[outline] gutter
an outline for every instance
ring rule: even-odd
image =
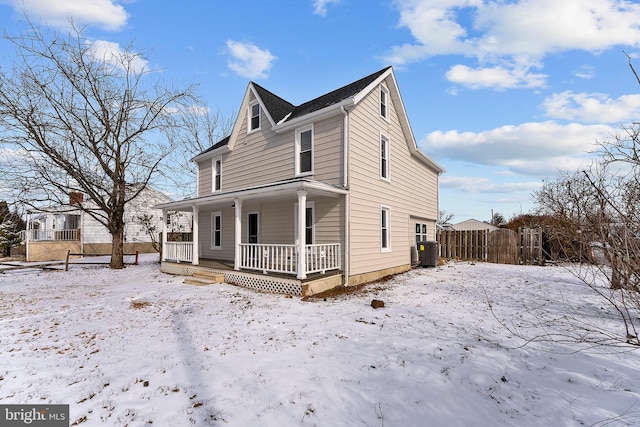
[[[336,104],[333,104],[329,106],[305,115],[297,117],[284,123],[281,122],[271,129],[278,134],[294,129],[305,123],[321,120],[338,114],[342,111],[343,107],[347,107],[354,104],[354,100],[352,97],[344,100]]]

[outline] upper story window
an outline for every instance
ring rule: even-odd
[[[389,181],[390,179],[390,143],[389,138],[381,134],[380,137],[380,178]]]
[[[260,120],[260,106],[258,102],[254,100],[249,106],[249,121],[248,132],[251,132],[255,130],[259,130],[261,125]]]
[[[296,175],[304,175],[313,173],[313,126],[312,124],[296,130],[295,140],[296,160],[295,165],[296,171]]]
[[[222,159],[218,158],[213,160],[212,169],[212,191],[221,191],[221,167]]]
[[[384,118],[385,120],[389,120],[389,113],[388,104],[389,92],[387,88],[381,84],[380,89],[380,116]]]

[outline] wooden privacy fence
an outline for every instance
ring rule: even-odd
[[[486,230],[442,230],[437,233],[437,240],[440,246],[440,256],[444,258],[453,258],[463,260],[475,260],[507,264],[536,264],[541,265],[545,262],[542,253],[542,229],[534,229],[522,228],[517,232],[507,229],[500,229],[492,231]]]

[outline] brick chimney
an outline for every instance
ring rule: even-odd
[[[75,191],[71,191],[69,194],[69,204],[73,206],[79,204],[83,202],[83,193]]]

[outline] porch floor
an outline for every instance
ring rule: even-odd
[[[341,270],[334,270],[324,273],[311,273],[304,279],[299,279],[292,275],[272,272],[264,275],[261,271],[244,269],[238,271],[234,270],[234,263],[230,261],[200,258],[198,266],[187,262],[162,261],[161,271],[171,274],[189,276],[198,271],[204,271],[220,273],[224,274],[225,282],[265,292],[289,294],[299,296],[309,296],[339,286],[343,284]]]

